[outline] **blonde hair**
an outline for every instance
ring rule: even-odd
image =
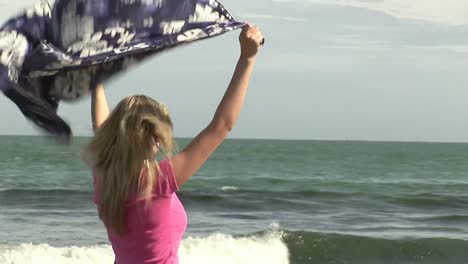
[[[174,149],[173,126],[166,106],[146,96],[138,95],[125,97],[116,107],[105,122],[99,127],[90,143],[85,148],[82,156],[87,165],[94,169],[99,196],[99,215],[102,221],[119,235],[123,235],[126,230],[125,216],[127,199],[130,194],[135,194],[141,197],[145,197],[149,202],[155,184],[160,174],[154,151],[155,144],[159,145],[160,152],[168,158],[172,155]]]

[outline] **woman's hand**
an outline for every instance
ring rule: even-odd
[[[241,48],[241,58],[246,59],[251,59],[255,58],[256,54],[257,54],[260,47],[263,44],[264,40],[262,33],[258,27],[250,25],[251,24],[246,24],[243,29],[239,37]]]

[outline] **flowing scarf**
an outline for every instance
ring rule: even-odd
[[[73,101],[88,95],[94,87],[154,54],[180,45],[216,36],[241,27],[245,24],[238,21],[216,0],[56,0],[52,9],[47,0],[42,0],[33,7],[6,22],[0,29],[0,90],[17,105],[25,117],[50,134],[62,139],[69,140],[72,134],[71,127],[57,115],[57,109],[60,101]]]

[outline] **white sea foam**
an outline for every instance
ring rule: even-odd
[[[203,238],[194,238],[190,237],[183,240],[179,253],[180,257],[180,263],[185,264],[195,263],[252,264],[264,263],[275,264],[288,264],[288,250],[285,244],[281,240],[281,234],[277,232],[272,232],[262,236],[254,236],[239,238],[235,238],[231,236],[222,234],[216,234]],[[38,245],[28,244],[24,244],[17,246],[0,246],[0,263],[6,264],[92,264],[113,263],[114,257],[111,247],[107,245],[86,247],[55,247],[45,244]]]
[[[221,234],[213,235],[207,238],[189,238],[184,241],[180,253],[180,263],[210,263],[216,264],[220,263],[227,264],[256,264],[260,263],[279,264],[288,264],[288,250],[286,245],[281,241],[279,233],[271,233],[264,236],[258,237],[232,238],[234,237]]]
[[[237,191],[238,189],[238,187],[232,186],[224,186],[220,188],[222,191]]]
[[[52,247],[46,244],[35,245],[29,244],[23,244],[19,246],[9,247],[0,247],[0,263],[5,264],[70,264],[74,263],[78,264],[85,263],[113,263],[114,255],[110,246],[75,247],[74,246],[68,247]]]

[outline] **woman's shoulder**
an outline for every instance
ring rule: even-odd
[[[159,168],[157,180],[156,194],[164,195],[168,195],[173,193],[179,190],[179,185],[178,187],[177,182],[174,173],[173,165],[170,159],[166,159],[159,162]]]

